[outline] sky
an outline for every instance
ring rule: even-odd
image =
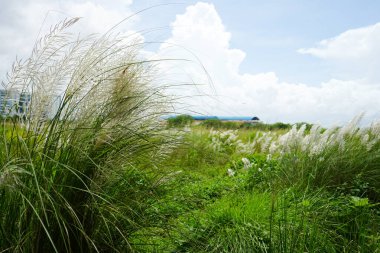
[[[16,58],[25,58],[29,55],[35,41],[54,24],[67,17],[83,17],[73,31],[83,34],[104,32],[123,19],[132,16],[118,27],[120,33],[137,32],[148,44],[143,53],[148,57],[159,58],[185,59],[190,61],[163,62],[158,68],[179,83],[194,83],[203,85],[184,86],[172,93],[186,97],[180,105],[175,107],[178,113],[194,113],[227,116],[257,116],[265,122],[306,122],[330,125],[345,123],[360,113],[365,113],[364,123],[380,119],[380,17],[380,2],[372,0],[339,0],[335,1],[319,0],[308,1],[294,0],[237,0],[183,1],[179,2],[160,0],[21,0],[8,1],[0,0],[0,78],[5,81],[5,73],[10,70],[12,63]]]

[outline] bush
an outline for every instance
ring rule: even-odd
[[[270,160],[265,154],[255,154],[253,155],[249,155],[238,160],[233,161],[227,165],[227,168],[231,168],[236,171],[240,172],[244,172],[248,175],[245,178],[245,187],[247,190],[260,189],[264,191],[275,191],[273,185],[276,181],[278,171],[278,167],[277,160],[272,158]]]
[[[202,126],[203,126],[207,128],[212,128],[217,129],[222,128],[223,124],[223,122],[221,120],[217,119],[208,119],[203,121],[199,124]]]
[[[188,115],[178,115],[180,116],[172,117],[167,119],[168,127],[174,127],[179,128],[184,127],[190,125],[191,125],[194,120],[192,116]]]
[[[279,122],[269,125],[269,130],[286,130],[291,128],[291,125],[289,124],[284,123],[280,122]]]
[[[273,124],[257,123],[242,123],[240,126],[240,128],[244,129],[248,129],[264,131],[271,131],[282,130],[286,130],[291,128],[291,126],[292,125],[279,122]]]

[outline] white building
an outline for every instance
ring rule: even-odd
[[[28,111],[31,99],[31,94],[27,92],[19,92],[18,90],[14,89],[10,89],[6,90],[4,89],[0,89],[0,116],[11,116],[11,117],[16,115],[20,116],[25,115]]]

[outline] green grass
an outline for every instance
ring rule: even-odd
[[[139,57],[141,42],[108,34],[99,38],[75,39],[64,31],[78,20],[74,19],[59,24],[36,45],[30,59],[16,63],[7,83],[7,90],[18,89],[31,92],[31,108],[22,115],[3,117],[0,131],[0,252],[281,252],[380,252],[380,124],[374,124],[366,128],[359,128],[360,117],[340,128],[325,129],[317,126],[297,124],[292,127],[284,123],[248,125],[213,121],[190,126],[189,117],[180,117],[167,126],[159,122],[168,102],[160,86],[152,85],[152,63]],[[61,91],[62,98],[55,115],[48,115],[57,91]]]
[[[179,116],[171,117],[166,120],[167,122],[168,127],[170,128],[177,127],[175,128],[184,127],[192,124],[194,120],[191,115],[177,115]]]
[[[186,135],[185,143],[173,152],[166,164],[166,168],[181,171],[166,186],[166,191],[157,196],[160,204],[155,209],[156,213],[164,214],[167,233],[148,238],[140,237],[140,241],[149,240],[153,245],[140,247],[143,252],[321,252],[378,252],[380,244],[379,229],[380,210],[378,202],[373,196],[371,184],[372,180],[362,175],[360,170],[348,167],[346,162],[333,164],[342,170],[349,168],[357,180],[344,179],[343,183],[338,187],[333,188],[327,184],[317,184],[313,182],[314,176],[301,177],[299,173],[290,178],[290,173],[297,169],[302,170],[316,169],[316,165],[310,162],[307,151],[301,151],[299,146],[295,145],[283,155],[273,153],[269,157],[267,151],[260,151],[266,137],[260,134],[256,136],[258,154],[237,153],[234,144],[221,144],[228,146],[218,150],[214,149],[206,129],[198,126]],[[325,148],[331,150],[331,159],[345,161],[345,152],[336,152],[334,144]],[[357,138],[347,137],[346,149],[350,150],[353,146],[358,147]],[[360,153],[350,153],[351,165],[357,158],[361,165],[365,163]],[[248,141],[246,130],[237,133],[238,139]],[[270,133],[274,135],[272,143],[281,138],[281,132]],[[247,170],[241,158],[247,158],[251,165]],[[234,176],[228,176],[227,169],[234,169]],[[289,160],[297,152],[299,161]],[[375,163],[371,170],[379,173]],[[362,153],[371,153],[359,147]],[[350,134],[356,135],[360,132],[354,131]],[[305,132],[302,136],[310,134]]]

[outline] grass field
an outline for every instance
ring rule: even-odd
[[[7,82],[7,89],[31,92],[29,109],[22,115],[4,115],[0,129],[0,252],[261,252],[380,252],[380,124],[374,123],[367,127],[360,127],[360,115],[345,126],[327,129],[302,123],[292,126],[284,123],[251,125],[227,124],[213,121],[194,126],[186,116],[163,125],[162,120],[171,99],[165,96],[165,87],[153,82],[154,76],[151,71],[157,63],[139,58],[142,42],[110,35],[80,40],[64,32],[78,20],[74,19],[60,23],[36,45],[29,59],[15,64]],[[48,117],[57,91],[61,92],[62,98],[55,114]]]
[[[306,132],[303,127],[290,129],[286,134],[283,130],[271,132],[260,132],[249,130],[227,130],[217,131],[197,126],[185,133],[185,142],[175,150],[163,166],[167,169],[168,175],[164,192],[159,193],[152,212],[162,218],[166,228],[160,233],[153,228],[150,234],[148,227],[143,230],[149,234],[138,240],[143,244],[137,248],[144,252],[311,252],[378,252],[380,244],[379,229],[379,159],[378,140],[375,134],[378,130],[378,124],[366,129],[359,129],[355,120],[346,126],[338,129],[319,129],[315,127]],[[317,153],[314,145],[321,145]],[[145,245],[148,240],[153,245]]]

